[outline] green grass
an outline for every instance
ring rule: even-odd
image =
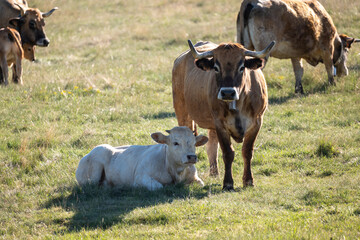
[[[191,1],[163,0],[141,1],[84,1],[44,1],[34,0],[29,3],[46,12],[55,5],[61,9],[46,20],[46,32],[51,41],[49,48],[37,48],[38,63],[24,62],[23,86],[12,84],[0,88],[0,238],[9,239],[203,239],[360,239],[360,67],[359,46],[354,44],[348,57],[349,76],[337,80],[337,86],[328,86],[326,72],[322,64],[314,68],[306,64],[303,84],[306,94],[302,96],[294,94],[295,82],[290,60],[271,59],[264,70],[268,86],[270,104],[264,118],[264,123],[255,145],[255,151],[252,163],[256,187],[243,189],[241,181],[243,166],[241,155],[241,144],[234,144],[236,155],[233,170],[236,192],[222,192],[222,177],[224,170],[220,155],[220,178],[209,178],[209,166],[204,146],[198,149],[199,161],[197,165],[199,176],[205,181],[205,187],[176,185],[153,192],[142,189],[120,189],[92,186],[78,187],[74,176],[79,160],[95,146],[104,142],[112,145],[135,144],[153,144],[149,134],[158,131],[164,131],[177,125],[172,105],[171,72],[174,59],[187,48],[186,39],[226,42],[235,40],[235,22],[240,3],[236,0],[207,2],[200,0]],[[321,1],[332,16],[339,32],[360,38],[359,1],[343,4],[335,0]]]

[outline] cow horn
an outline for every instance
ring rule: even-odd
[[[26,11],[26,9],[22,6],[17,3],[13,3],[20,8],[21,13],[21,17],[24,16],[24,15]]]
[[[213,57],[214,55],[212,51],[202,52],[204,53],[199,53],[195,48],[191,41],[192,40],[188,40],[188,42],[191,52],[192,56],[196,59],[200,59]]]
[[[354,39],[356,40],[353,42],[357,43],[355,42],[360,42],[360,39]]]
[[[58,9],[58,7],[54,7],[53,9],[46,13],[42,13],[42,17],[44,17],[45,18],[50,16],[54,11]]]
[[[265,58],[271,51],[275,45],[276,42],[274,41],[272,41],[264,50],[260,51],[251,51],[249,50],[245,51],[245,56],[247,56],[259,58]]]

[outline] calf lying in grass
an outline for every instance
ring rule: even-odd
[[[186,127],[175,127],[169,131],[167,131],[170,135],[166,136],[159,132],[151,134],[153,140],[160,144],[144,146],[137,145],[114,147],[105,144],[97,146],[88,154],[81,159],[76,174],[76,179],[80,185],[91,183],[115,186],[145,187],[150,190],[155,190],[161,188],[165,185],[182,182],[188,185],[194,181],[203,186],[203,181],[199,178],[194,164],[198,161],[195,152],[195,147],[203,145],[208,141],[207,137],[200,135],[195,137],[190,129]]]

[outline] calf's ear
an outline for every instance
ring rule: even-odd
[[[168,136],[163,135],[161,132],[155,132],[157,133],[152,133],[151,136],[154,141],[161,144],[166,144],[168,139]]]
[[[251,59],[246,59],[244,65],[247,68],[253,70],[257,70],[255,69],[262,68],[264,65],[264,60],[259,58],[253,58]]]
[[[207,71],[211,70],[214,66],[214,62],[213,58],[209,59],[205,58],[201,59],[196,59],[195,61],[195,65],[199,68],[205,71]]]
[[[208,142],[208,138],[206,136],[200,135],[198,136],[196,136],[196,142],[195,146],[198,147],[203,145],[207,143]]]

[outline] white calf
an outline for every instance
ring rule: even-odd
[[[195,137],[190,129],[186,127],[175,127],[169,131],[167,131],[170,135],[166,136],[159,132],[151,134],[151,138],[159,144],[154,145],[142,146],[136,145],[115,147],[105,144],[97,146],[88,154],[81,159],[76,174],[76,178],[80,186],[89,183],[94,183],[117,186],[145,187],[150,190],[155,190],[161,188],[165,185],[183,182],[188,185],[194,181],[203,186],[203,181],[199,178],[194,164],[198,161],[195,152],[195,147],[203,145],[208,141],[207,137],[201,135]]]

